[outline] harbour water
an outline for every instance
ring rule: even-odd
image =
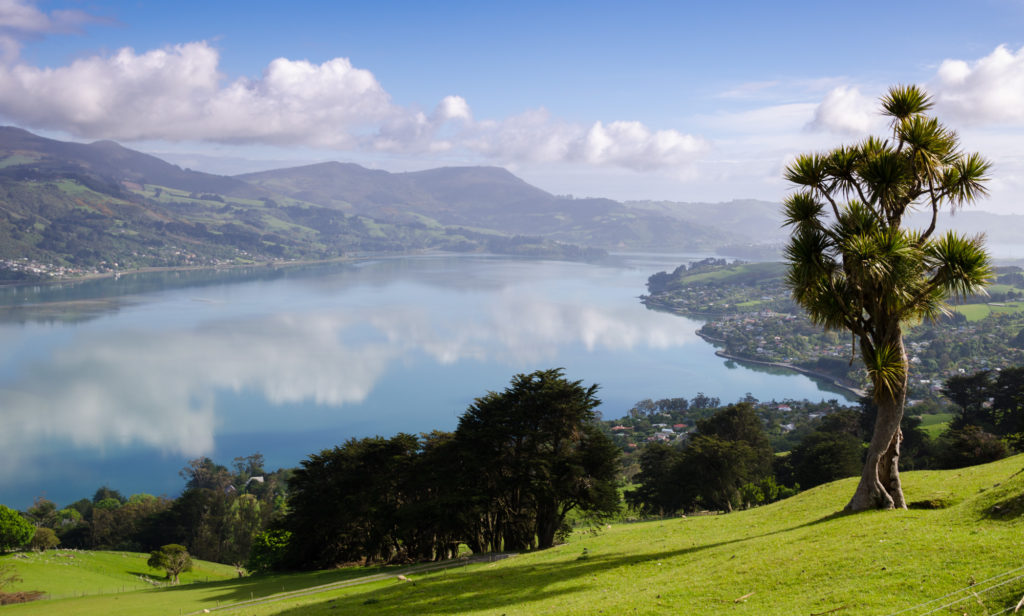
[[[176,472],[191,458],[206,455],[225,465],[235,457],[261,452],[271,468],[297,465],[304,456],[355,437],[454,429],[460,415],[476,396],[505,387],[513,374],[561,366],[569,378],[600,384],[601,411],[606,418],[622,417],[639,399],[707,395],[731,402],[749,393],[762,400],[841,398],[843,394],[805,376],[776,371],[752,370],[715,356],[713,347],[694,334],[701,322],[646,309],[637,299],[651,273],[672,268],[699,255],[623,255],[609,264],[538,261],[489,256],[431,255],[282,268],[140,274],[69,284],[0,289],[0,341],[5,349],[0,365],[0,502],[21,509],[41,494],[62,505],[90,495],[103,484],[128,493],[178,494],[184,484]]]

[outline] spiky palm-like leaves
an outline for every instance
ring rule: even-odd
[[[786,169],[785,178],[801,188],[784,201],[785,224],[793,228],[784,254],[789,265],[788,282],[796,299],[813,321],[828,328],[850,330],[858,340],[880,413],[861,484],[848,509],[903,505],[896,464],[908,368],[902,341],[901,323],[935,317],[947,310],[945,300],[952,295],[962,296],[982,292],[992,274],[982,237],[969,238],[953,233],[933,237],[937,215],[942,206],[960,207],[984,196],[989,164],[981,155],[961,153],[956,133],[924,113],[932,107],[931,98],[917,86],[895,86],[882,99],[883,114],[891,118],[892,138],[869,137],[857,145],[840,147],[825,154],[802,154]],[[902,227],[904,214],[920,207],[931,213],[931,224],[923,232]]]

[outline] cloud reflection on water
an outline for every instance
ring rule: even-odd
[[[0,407],[5,428],[0,434],[0,467],[10,474],[35,457],[65,445],[100,451],[141,444],[167,453],[195,456],[211,453],[216,432],[247,422],[245,417],[227,417],[217,404],[218,393],[257,393],[273,405],[313,404],[336,408],[361,404],[388,371],[417,352],[445,366],[462,360],[493,361],[516,365],[554,359],[564,346],[579,345],[587,349],[628,350],[642,347],[664,349],[692,343],[696,338],[686,320],[648,311],[634,304],[608,307],[543,300],[512,286],[483,299],[463,298],[469,306],[392,304],[327,310],[322,306],[306,311],[228,319],[221,313],[193,327],[152,330],[77,330],[71,341],[44,360],[20,367],[20,379],[0,385]],[[285,431],[302,421],[292,417],[276,428]]]

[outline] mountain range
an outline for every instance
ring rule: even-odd
[[[69,272],[122,270],[142,267],[224,264],[286,259],[322,259],[357,253],[425,250],[479,251],[556,258],[593,259],[611,251],[713,252],[758,258],[776,255],[785,237],[776,203],[741,199],[727,203],[621,202],[598,198],[574,198],[551,195],[499,167],[451,167],[395,174],[348,163],[332,162],[232,176],[214,175],[186,169],[107,140],[84,144],[47,139],[18,128],[0,126],[0,279],[44,277]],[[1020,220],[988,227],[992,220],[972,211],[955,219],[979,228],[1023,229]]]

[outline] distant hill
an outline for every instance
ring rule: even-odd
[[[233,264],[284,259],[320,259],[367,252],[391,253],[427,249],[488,252],[555,258],[596,258],[603,251],[539,237],[497,231],[484,225],[473,229],[456,228],[415,213],[416,191],[392,183],[389,193],[359,177],[384,173],[338,163],[311,168],[291,186],[282,186],[283,192],[301,194],[297,198],[235,178],[190,171],[108,141],[84,144],[46,139],[17,128],[0,127],[0,280],[30,280],[81,273],[119,271],[141,267]],[[334,185],[346,186],[366,207],[358,209],[323,197],[318,191]],[[435,199],[431,204],[435,208],[445,205]]]
[[[749,242],[767,244],[784,242],[789,237],[782,225],[781,204],[773,202],[747,199],[719,203],[652,201],[629,201],[624,204],[635,210],[655,212],[681,220],[701,224],[709,224],[721,228],[727,228],[733,233]]]
[[[126,182],[158,185],[193,192],[203,192],[251,198],[264,197],[264,192],[237,179],[182,169],[153,156],[125,148],[112,141],[99,141],[87,144],[60,141],[40,137],[22,129],[11,127],[0,127],[0,167],[14,174],[32,175],[40,179],[62,178],[71,172],[111,180],[115,184]]]
[[[729,231],[740,238],[731,245],[719,246],[719,252],[733,256],[745,256],[740,252],[747,250],[751,258],[781,258],[780,248],[788,241],[788,230],[783,226],[782,207],[780,203],[755,200],[734,200],[722,203],[671,202],[665,201],[629,201],[624,204],[631,209],[657,213],[696,225],[706,225]],[[951,214],[947,211],[940,212],[936,227],[938,233],[950,230],[969,235],[984,233],[989,244],[1024,245],[1024,215],[1006,215],[971,209],[967,209]],[[907,219],[908,226],[925,230],[930,222],[930,213],[918,211],[911,214]]]
[[[777,204],[744,199],[726,203],[622,202],[598,198],[576,199],[552,195],[497,167],[449,167],[401,174],[369,169],[350,163],[332,162],[228,177],[185,169],[109,141],[81,144],[43,138],[18,128],[0,127],[0,280],[43,277],[74,271],[106,271],[149,266],[209,265],[279,259],[319,259],[364,252],[397,252],[426,249],[491,252],[554,258],[592,258],[606,251],[712,252],[751,259],[774,259],[786,238]],[[1024,240],[1024,219],[965,211],[942,222],[970,232],[986,229],[992,242],[1015,243]]]
[[[234,176],[256,186],[297,199],[390,221],[429,220],[441,225],[487,229],[506,234],[522,234],[609,249],[658,250],[710,250],[736,239],[730,231],[695,221],[679,219],[654,211],[634,210],[616,201],[605,199],[576,199],[557,197],[531,185],[500,167],[450,167],[410,173],[391,173],[343,163],[324,163]]]

